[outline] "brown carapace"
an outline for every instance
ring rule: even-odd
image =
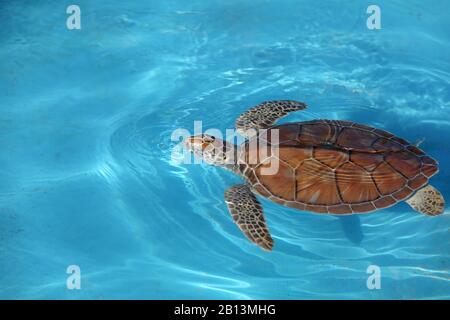
[[[251,185],[258,193],[280,204],[299,209],[319,213],[344,214],[369,212],[391,206],[403,200],[428,183],[428,179],[438,171],[437,162],[415,146],[385,131],[347,121],[316,120],[307,122],[283,124],[270,128],[279,130],[279,134],[277,155],[268,153],[267,158],[261,159],[256,164],[248,164],[248,154],[258,154],[258,150],[252,150],[253,146],[259,147],[267,141],[268,150],[271,150],[271,136],[269,131],[266,140],[257,136],[251,139],[259,139],[258,144],[250,140],[241,147],[240,169]],[[278,173],[274,175],[263,175],[262,168],[278,160]]]

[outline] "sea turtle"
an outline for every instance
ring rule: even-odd
[[[440,192],[428,183],[429,178],[438,172],[438,163],[416,146],[386,131],[348,121],[328,120],[316,120],[275,125],[276,121],[291,112],[302,110],[307,107],[305,103],[288,100],[263,102],[242,114],[236,121],[237,131],[247,139],[240,147],[206,134],[191,136],[185,140],[185,147],[209,163],[227,168],[244,178],[246,183],[233,186],[225,191],[225,201],[234,221],[249,240],[268,251],[272,250],[273,242],[264,217],[262,207],[255,194],[265,197],[277,203],[304,211],[338,215],[369,212],[388,207],[404,200],[415,210],[430,216],[441,214],[444,210],[444,200]],[[275,163],[276,170],[271,172],[270,167]],[[268,149],[261,152],[266,145]]]

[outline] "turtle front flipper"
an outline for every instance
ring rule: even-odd
[[[245,137],[252,137],[260,129],[265,129],[271,127],[279,119],[285,116],[291,112],[302,110],[306,109],[307,105],[304,103],[291,100],[280,100],[276,101],[266,101],[250,109],[238,117],[236,121],[236,127],[238,132]]]
[[[249,240],[256,244],[266,251],[271,251],[273,247],[273,240],[267,227],[263,213],[263,210],[261,205],[247,185],[237,185],[232,187],[225,192],[225,201],[234,221]]]

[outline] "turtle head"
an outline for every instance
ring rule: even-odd
[[[225,141],[210,135],[202,134],[188,137],[184,142],[185,148],[191,151],[196,156],[204,160],[206,163],[220,166],[233,165],[235,162],[235,151],[236,149],[234,145]]]

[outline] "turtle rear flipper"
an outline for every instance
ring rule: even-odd
[[[280,100],[276,101],[266,101],[250,109],[239,116],[236,121],[236,127],[238,132],[245,137],[252,137],[260,129],[265,129],[271,127],[279,119],[285,116],[291,112],[302,110],[306,109],[307,105],[305,103],[291,100]]]
[[[225,192],[225,201],[234,221],[249,240],[256,244],[263,249],[267,251],[271,251],[273,247],[273,240],[267,227],[263,213],[263,210],[261,205],[247,185],[237,185],[232,187]]]
[[[441,214],[444,212],[444,208],[445,202],[443,197],[441,193],[437,189],[430,185],[428,185],[418,191],[409,199],[405,201],[415,210],[426,215],[430,215],[433,216]]]

